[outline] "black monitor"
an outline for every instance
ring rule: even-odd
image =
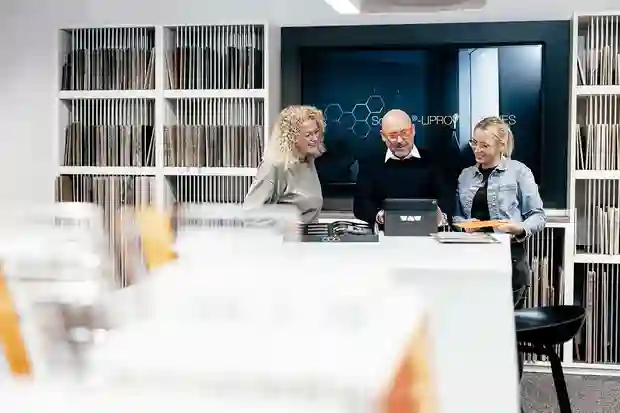
[[[384,232],[386,236],[428,236],[433,233],[436,233],[438,228],[437,221],[437,214],[438,208],[437,201],[432,199],[386,199],[383,204],[385,224]]]

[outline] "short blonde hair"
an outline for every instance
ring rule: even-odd
[[[514,137],[510,126],[500,118],[495,116],[487,117],[478,122],[474,128],[474,131],[479,130],[488,134],[494,138],[502,147],[502,155],[507,158],[510,158],[514,149]]]
[[[265,159],[269,158],[273,162],[284,163],[286,169],[292,165],[303,161],[303,157],[298,152],[296,148],[296,143],[300,133],[302,124],[309,120],[316,120],[319,130],[319,156],[325,152],[324,141],[325,123],[322,111],[317,108],[312,106],[293,105],[287,107],[281,111],[274,125],[270,139],[265,152]]]

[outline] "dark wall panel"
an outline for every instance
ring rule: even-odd
[[[517,151],[542,150],[542,167],[538,179],[546,208],[567,208],[567,181],[569,93],[570,53],[570,21],[553,21],[547,22],[471,23],[419,25],[304,27],[282,28],[281,66],[282,106],[302,103],[302,81],[301,54],[317,48],[420,48],[438,46],[475,47],[526,44],[543,44],[542,92],[540,99],[540,117],[541,139],[531,146],[517,143]],[[525,85],[529,85],[529,79],[521,79]],[[525,129],[518,136],[528,133]],[[519,111],[518,105],[513,110]],[[505,54],[504,59],[511,57]]]

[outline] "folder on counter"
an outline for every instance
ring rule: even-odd
[[[457,227],[464,229],[477,229],[492,228],[496,228],[507,223],[503,220],[495,220],[479,221],[470,221],[459,223],[453,224]]]

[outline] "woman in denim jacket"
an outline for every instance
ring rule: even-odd
[[[470,144],[474,152],[477,164],[464,169],[458,179],[454,223],[475,220],[504,220],[504,224],[497,228],[486,230],[507,233],[514,237],[511,245],[512,265],[512,281],[515,301],[515,305],[523,305],[522,295],[530,281],[530,269],[524,243],[527,238],[544,229],[546,222],[546,217],[538,188],[531,170],[521,162],[510,159],[514,144],[512,132],[507,124],[497,117],[487,117],[476,124]]]

